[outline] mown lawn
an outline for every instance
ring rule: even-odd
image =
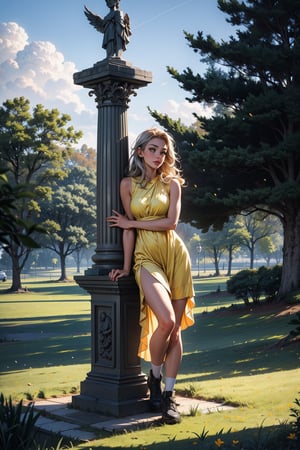
[[[211,436],[223,430],[223,440],[232,444],[226,448],[233,448],[232,440],[241,442],[241,438],[262,439],[259,435],[262,425],[265,434],[269,432],[270,427],[282,424],[289,419],[290,409],[299,392],[300,366],[300,352],[299,343],[283,346],[279,344],[292,328],[289,323],[297,308],[279,304],[247,308],[224,292],[226,279],[211,277],[195,281],[196,297],[195,326],[184,332],[184,356],[176,387],[177,392],[204,398],[228,402],[237,406],[233,411],[183,417],[181,425],[158,427],[122,435],[122,444],[120,448],[120,436],[102,436],[99,441],[77,447],[99,449],[109,448],[162,449],[185,449],[191,446],[202,445],[199,437],[204,430]],[[0,286],[0,360],[1,390],[6,396],[11,395],[15,398],[60,395],[64,393],[76,392],[90,367],[90,311],[89,296],[74,283],[37,282],[29,280],[26,284],[30,292],[19,294],[5,294],[6,283]],[[148,365],[142,364],[143,371],[148,372]],[[217,448],[213,441],[210,448]]]

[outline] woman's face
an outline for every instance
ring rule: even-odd
[[[168,152],[167,145],[163,139],[155,137],[149,141],[146,145],[143,151],[141,148],[138,153],[141,158],[142,156],[145,167],[153,170],[157,170],[163,163]]]

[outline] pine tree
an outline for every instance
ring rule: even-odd
[[[152,115],[175,136],[179,143],[183,166],[189,185],[184,194],[184,217],[204,230],[211,225],[220,229],[230,216],[242,212],[263,211],[278,217],[282,224],[284,233],[282,278],[279,295],[282,299],[287,293],[300,287],[300,86],[300,0],[218,0],[219,9],[227,15],[227,20],[233,27],[233,34],[228,41],[217,42],[212,36],[205,36],[199,31],[196,36],[185,32],[185,36],[190,46],[208,65],[205,75],[195,74],[189,67],[179,74],[176,69],[168,67],[169,72],[190,95],[189,101],[217,105],[220,112],[211,118],[197,117],[198,122],[203,126],[204,135],[200,136],[196,129],[190,130],[154,111]]]

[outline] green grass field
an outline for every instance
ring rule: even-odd
[[[206,399],[226,401],[238,406],[233,410],[205,415],[186,416],[180,425],[158,427],[122,435],[122,448],[119,436],[103,436],[99,441],[76,447],[97,449],[128,448],[154,450],[169,449],[171,441],[173,450],[186,449],[192,445],[200,447],[200,439],[196,437],[205,429],[210,435],[231,430],[229,440],[240,438],[250,433],[252,439],[260,433],[261,425],[266,433],[272,426],[282,424],[289,419],[290,409],[300,390],[300,352],[299,343],[283,347],[278,343],[293,329],[289,322],[297,308],[279,304],[247,308],[225,292],[226,278],[211,278],[195,279],[196,303],[195,326],[183,332],[184,356],[176,387],[177,392],[193,394]],[[58,283],[51,281],[26,280],[26,285],[29,291],[21,294],[8,294],[4,291],[10,286],[7,282],[0,285],[0,389],[5,396],[12,395],[13,399],[57,396],[73,392],[78,392],[80,381],[84,380],[90,368],[90,308],[89,295],[74,283]],[[141,368],[148,373],[148,366],[143,363]],[[204,448],[217,448],[213,442],[211,447]]]

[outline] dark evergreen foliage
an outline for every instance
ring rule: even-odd
[[[196,74],[188,67],[181,74],[174,68],[168,67],[169,73],[189,95],[189,102],[202,102],[217,106],[214,117],[210,118],[195,116],[196,125],[203,128],[202,134],[194,127],[190,130],[153,110],[152,116],[177,138],[182,159],[182,165],[189,184],[183,195],[183,218],[205,231],[212,225],[218,230],[230,217],[242,211],[250,212],[260,210],[280,217],[284,231],[283,270],[279,296],[283,297],[292,290],[299,288],[300,280],[300,105],[300,0],[251,0],[247,1],[219,0],[218,4],[221,11],[227,15],[227,21],[233,25],[233,35],[226,41],[217,42],[212,36],[204,36],[201,31],[194,35],[184,32],[189,45],[209,67],[204,75]]]

